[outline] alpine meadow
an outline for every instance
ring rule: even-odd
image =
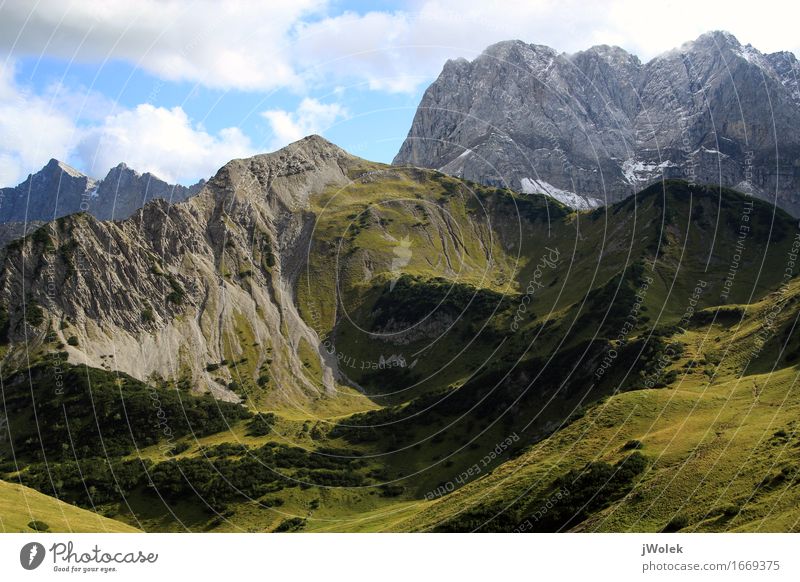
[[[144,104],[89,119],[112,128],[76,126],[78,146],[51,150],[18,175],[1,173],[11,155],[0,149],[0,245],[0,530],[11,533],[148,532],[797,532],[800,528],[800,64],[790,51],[765,52],[717,30],[654,57],[603,44],[571,53],[507,37],[467,56],[442,60],[415,99],[395,150],[373,162],[334,144],[345,107],[304,100],[307,118],[248,101],[249,90],[282,96],[274,77],[249,76],[237,86],[217,70],[211,98],[200,90],[180,106],[153,105],[183,84],[206,82],[189,61],[218,41],[208,34],[175,57],[144,57],[130,84],[163,77]],[[256,140],[214,118],[194,123],[184,111],[231,91],[238,112],[249,108],[285,142]],[[156,139],[120,137],[128,122],[146,116],[171,123]],[[175,159],[159,147],[183,131],[196,146]],[[0,76],[0,116],[8,116],[2,91],[23,79],[11,67]],[[249,61],[232,57],[230,76],[244,75]],[[132,159],[114,159],[116,138],[126,143]],[[295,91],[318,78],[313,75],[285,83]],[[403,87],[385,91],[392,109]],[[25,92],[30,107],[51,96],[39,96]],[[0,121],[9,144],[12,124]],[[79,52],[76,69],[89,66]]]

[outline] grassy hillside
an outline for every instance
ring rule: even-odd
[[[84,510],[44,495],[32,489],[17,484],[0,481],[0,531],[7,533],[30,533],[35,531],[84,533],[91,532],[116,533],[133,533],[140,530],[125,524],[102,516],[91,511]]]
[[[243,406],[198,396],[181,382],[142,382],[113,371],[65,365],[55,356],[40,359],[30,370],[4,379],[3,395],[10,436],[1,447],[4,478],[151,531],[693,531],[797,529],[798,440],[795,434],[800,336],[795,329],[800,291],[796,277],[797,225],[787,214],[735,192],[672,182],[654,186],[618,204],[577,214],[542,196],[525,196],[454,179],[435,172],[371,166],[353,173],[350,186],[323,189],[310,199],[313,214],[306,255],[294,292],[299,313],[339,365],[339,393],[320,396],[313,406],[289,400],[270,408],[257,383],[236,384]],[[235,331],[251,351],[239,360],[269,363],[272,345],[254,341],[245,317]],[[302,337],[295,348],[308,381],[321,383],[317,347]],[[280,389],[264,370],[248,370],[271,390]]]

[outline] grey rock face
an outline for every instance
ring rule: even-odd
[[[363,162],[318,136],[310,136],[277,152],[229,162],[193,197],[176,205],[157,198],[121,221],[100,221],[83,212],[48,222],[32,234],[0,250],[0,306],[8,315],[8,345],[1,361],[6,371],[24,366],[29,353],[51,349],[60,342],[70,361],[123,371],[141,379],[154,377],[189,380],[192,386],[231,401],[240,398],[228,388],[233,380],[255,382],[267,367],[276,387],[270,397],[279,402],[334,391],[338,374],[336,358],[323,349],[319,352],[321,379],[312,383],[300,357],[301,345],[320,346],[319,336],[300,318],[293,296],[314,218],[308,210],[310,195],[328,186],[349,184],[349,171]],[[130,177],[128,169],[118,167],[120,184]],[[30,319],[37,305],[41,312],[40,321]],[[76,346],[66,342],[72,335],[80,340]],[[227,362],[212,371],[208,363]]]
[[[27,179],[16,187],[0,189],[0,222],[39,220],[50,220],[66,214],[79,211],[84,198],[96,187],[96,181],[55,159],[51,159],[39,172],[29,175]]]
[[[163,199],[169,202],[180,202],[199,191],[205,182],[201,181],[190,187],[169,184],[151,173],[140,174],[123,163],[110,170],[107,176],[98,184],[91,203],[89,212],[101,219],[113,219],[120,220],[130,216],[147,202],[157,198]]]
[[[50,220],[81,211],[87,212],[100,219],[122,220],[128,217],[150,200],[160,198],[173,202],[180,202],[199,191],[204,182],[188,187],[169,184],[149,173],[141,174],[123,164],[113,168],[103,180],[98,181],[83,174],[60,161],[52,159],[43,169],[29,177],[18,186],[0,189],[0,223]]]
[[[407,138],[393,163],[428,167],[487,184],[503,184],[522,192],[547,193],[574,207],[592,207],[623,198],[664,177],[745,189],[798,215],[800,209],[800,66],[793,54],[784,52],[765,55],[724,32],[712,32],[643,64],[638,58],[617,47],[599,46],[572,55],[555,53],[551,48],[511,40],[491,46],[472,62],[461,59],[448,62],[437,80],[426,90]]]

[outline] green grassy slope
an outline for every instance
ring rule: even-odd
[[[32,489],[17,484],[0,481],[0,531],[7,533],[29,533],[35,531],[66,532],[83,533],[92,532],[115,533],[133,533],[140,530],[115,520],[109,519],[91,511],[84,510],[42,494]]]
[[[255,397],[244,408],[195,397],[174,384],[148,385],[109,371],[68,368],[67,394],[52,400],[53,362],[39,361],[29,380],[24,374],[4,379],[4,407],[18,464],[2,463],[0,472],[48,494],[152,531],[512,531],[794,530],[797,526],[796,364],[800,358],[800,336],[794,328],[800,289],[790,262],[798,226],[787,214],[734,192],[667,181],[607,208],[585,213],[570,212],[551,200],[467,183],[430,171],[370,166],[346,188],[320,192],[311,200],[315,220],[306,267],[295,288],[299,312],[338,359],[350,391],[316,404],[317,415],[299,407],[267,408]],[[310,379],[319,374],[309,344],[297,348]]]

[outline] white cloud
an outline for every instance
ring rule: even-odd
[[[144,172],[148,171],[170,182],[189,183],[211,175],[220,167],[233,158],[250,156],[254,153],[250,140],[236,127],[225,128],[215,136],[193,124],[183,109],[179,107],[168,109],[147,104],[142,104],[131,110],[127,110],[107,117],[102,124],[84,131],[75,153],[89,173],[102,176],[110,168],[123,161],[138,171]]]
[[[71,163],[93,177],[103,177],[110,168],[123,161],[139,171],[149,171],[168,181],[190,183],[209,176],[230,159],[252,155],[254,151],[250,140],[239,128],[230,127],[213,134],[192,122],[181,106],[170,109],[142,104],[131,110],[115,108],[111,101],[92,91],[69,89],[59,84],[51,84],[41,96],[15,82],[13,64],[7,62],[0,71],[0,186],[17,185],[30,173],[37,171],[52,157]]]
[[[79,2],[67,2],[63,0],[39,0],[35,3],[21,2],[0,3],[0,49],[26,55],[48,55],[81,62],[101,62],[111,59],[123,59],[164,79],[196,82],[208,87],[258,89],[297,86],[300,82],[291,64],[291,32],[300,18],[315,14],[324,6],[324,0],[287,0],[220,2],[212,0],[188,1],[172,0],[85,0]]]
[[[164,79],[189,81],[206,87],[263,91],[288,88],[306,96],[295,112],[275,108],[263,113],[273,132],[272,148],[314,132],[320,132],[347,114],[342,105],[321,103],[312,97],[321,84],[337,85],[336,100],[346,99],[353,84],[378,91],[409,92],[420,89],[439,73],[445,59],[460,56],[475,58],[489,43],[516,38],[572,53],[599,43],[617,44],[646,60],[712,29],[727,29],[741,40],[767,52],[800,49],[795,20],[778,1],[762,0],[757,8],[738,9],[728,1],[664,0],[614,0],[594,4],[576,0],[507,0],[500,4],[479,0],[411,0],[404,10],[334,13],[329,0],[241,0],[233,2],[162,0],[39,0],[35,3],[0,2],[0,57],[47,56],[101,65],[120,59]],[[84,88],[54,84],[38,95],[14,82],[12,60],[6,59],[0,75],[0,184],[14,184],[53,157],[63,158],[100,175],[120,161],[182,181],[208,175],[230,157],[252,154],[251,142],[235,127],[212,133],[190,121],[183,110],[142,105],[131,110],[116,110],[112,101]]]
[[[29,172],[37,170],[53,157],[66,159],[75,141],[75,127],[71,117],[59,110],[57,101],[36,95],[16,85],[14,81],[14,68],[12,62],[6,61],[0,68],[0,146],[0,185],[14,185],[22,181]]]
[[[260,113],[270,124],[273,136],[270,149],[277,149],[308,135],[323,132],[331,126],[337,120],[346,116],[348,112],[338,103],[324,104],[313,98],[304,98],[294,113],[284,110],[270,110]]]
[[[295,49],[299,63],[308,68],[305,77],[330,76],[339,81],[366,82],[370,88],[391,91],[411,91],[436,76],[447,58],[464,57],[473,58],[489,45],[503,40],[518,39],[531,43],[547,45],[564,52],[576,52],[597,44],[617,44],[646,60],[711,30],[729,30],[742,41],[768,52],[782,50],[799,51],[800,41],[793,18],[774,18],[786,9],[778,2],[764,0],[756,11],[749,8],[739,10],[727,0],[700,2],[689,0],[646,2],[639,0],[615,0],[610,2],[588,3],[582,0],[508,0],[500,4],[481,0],[426,0],[415,3],[416,11],[346,13],[299,26]]]
[[[55,56],[78,61],[104,62],[108,59],[123,59],[166,80],[188,80],[208,87],[260,90],[287,88],[304,91],[310,83],[326,80],[344,84],[362,83],[371,89],[396,92],[414,90],[437,74],[446,58],[475,56],[491,43],[514,38],[572,52],[600,43],[619,44],[646,60],[712,29],[725,29],[764,51],[800,50],[795,18],[785,17],[786,7],[777,0],[761,0],[756,11],[751,5],[740,8],[726,0],[653,0],[613,0],[593,4],[580,0],[506,0],[500,4],[483,0],[413,0],[405,10],[333,14],[330,0],[242,0],[235,2],[160,0],[86,0],[79,2],[40,0],[36,3],[6,2],[0,5],[0,49],[18,54]]]

